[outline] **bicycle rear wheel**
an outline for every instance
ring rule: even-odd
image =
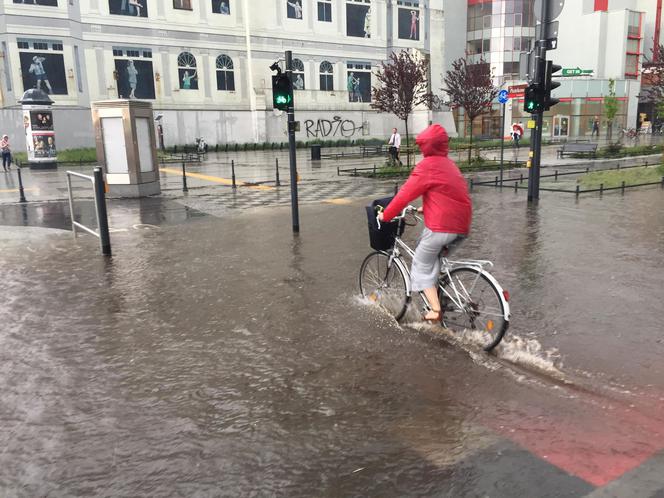
[[[362,296],[386,309],[397,321],[403,317],[407,309],[409,297],[407,293],[406,276],[401,266],[394,261],[388,266],[390,257],[384,252],[373,252],[367,256],[361,266],[359,277],[359,283]]]
[[[446,274],[439,285],[439,295],[443,312],[443,326],[457,332],[476,332],[470,337],[475,342],[479,342],[485,351],[489,351],[499,344],[503,337],[509,324],[505,317],[505,308],[499,291],[485,274],[474,268],[463,267],[451,270],[449,279]],[[461,306],[457,305],[454,300],[459,301]]]

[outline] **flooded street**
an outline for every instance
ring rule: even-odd
[[[128,229],[112,233],[113,259],[103,260],[93,237],[74,239],[65,231],[3,226],[0,238],[0,278],[4,288],[0,311],[0,496],[583,496],[639,467],[664,449],[664,350],[659,313],[664,292],[664,193],[658,188],[594,197],[544,195],[537,207],[527,207],[524,193],[483,187],[473,193],[475,212],[472,236],[459,248],[459,257],[490,259],[496,264],[492,272],[511,295],[512,318],[508,334],[493,356],[478,352],[467,340],[428,326],[398,325],[358,297],[359,264],[369,252],[363,199],[345,205],[303,204],[299,238],[290,233],[290,211],[284,207],[227,210],[222,217],[185,198],[150,205],[136,218],[138,207],[110,210],[112,226]],[[1,213],[3,225],[21,225],[21,208],[6,205]]]

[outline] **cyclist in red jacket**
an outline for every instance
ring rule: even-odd
[[[424,320],[438,323],[442,318],[441,308],[437,290],[437,286],[440,270],[440,254],[443,248],[468,235],[470,229],[472,214],[472,205],[466,182],[458,167],[448,156],[448,136],[444,128],[435,123],[419,134],[416,140],[424,157],[416,166],[406,182],[384,211],[378,214],[380,221],[389,221],[398,214],[411,202],[419,196],[423,196],[423,207],[418,210],[424,214],[424,227],[416,249],[411,268],[411,290],[416,291],[423,291],[431,307],[430,311],[424,315]]]

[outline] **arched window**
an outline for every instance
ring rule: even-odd
[[[179,54],[177,61],[178,65],[179,88],[183,90],[198,90],[198,79],[196,59],[190,52],[183,52]]]
[[[233,61],[228,55],[223,54],[216,57],[216,67],[217,89],[221,91],[235,91]]]
[[[329,91],[333,91],[333,67],[331,63],[327,61],[323,61],[320,65],[319,71],[320,73],[320,90]]]
[[[305,84],[304,65],[300,59],[292,59],[292,70],[293,88],[296,90],[305,90]]]

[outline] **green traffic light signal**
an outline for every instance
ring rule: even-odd
[[[293,104],[293,90],[291,81],[286,74],[280,72],[272,77],[273,107],[280,110],[287,111]]]

